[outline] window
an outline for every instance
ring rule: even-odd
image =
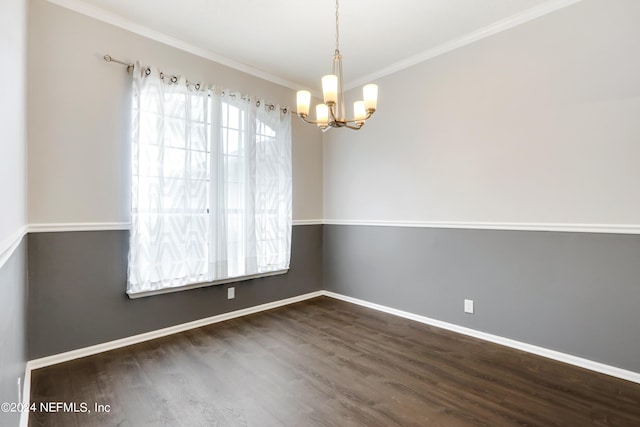
[[[248,184],[248,155],[245,140],[246,117],[242,109],[223,101],[222,106],[223,151],[224,165],[227,172],[224,178],[226,193],[227,248],[229,261],[228,266],[228,274],[232,277],[243,276],[246,271],[245,258],[246,260],[246,239],[251,230],[251,218],[247,212],[248,204],[247,196]]]
[[[136,65],[134,69],[132,115],[132,219],[127,293],[131,296],[142,296],[159,292],[286,271],[289,267],[291,235],[291,154],[290,117],[274,107],[265,108],[263,102],[247,99],[238,94],[218,95],[213,90],[197,88],[176,77],[163,79],[158,71]]]

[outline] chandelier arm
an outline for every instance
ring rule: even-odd
[[[305,122],[311,124],[320,124],[320,122],[312,120],[308,120],[306,117],[308,116],[305,116],[298,114],[298,117]]]
[[[361,117],[346,119],[345,101],[343,81],[342,58],[339,48],[340,35],[339,30],[339,0],[335,0],[336,9],[335,14],[336,44],[332,64],[332,74],[323,77],[323,91],[325,102],[320,110],[316,105],[316,114],[321,113],[323,121],[307,119],[310,102],[310,93],[306,91],[298,91],[298,109],[307,113],[297,114],[300,119],[309,124],[317,124],[324,133],[332,128],[346,127],[353,130],[359,130],[374,113],[377,100],[377,85],[367,85],[363,88],[365,101],[358,101],[354,106],[354,114]],[[366,113],[362,110],[363,105],[366,109]],[[372,86],[368,90],[367,86]]]
[[[336,117],[335,110],[336,104],[332,104],[330,105],[329,106],[329,110],[331,117],[332,120],[330,121],[336,122],[341,121]]]
[[[372,116],[375,111],[369,111],[366,116],[360,119],[352,118],[354,119],[349,119],[343,120],[347,123],[351,123],[353,122],[355,123],[359,122],[363,122],[367,120],[372,117]]]
[[[337,119],[333,111],[333,108],[330,108],[329,110],[331,114],[331,119],[328,123],[328,127],[332,123],[342,123],[346,124],[351,123],[365,122],[367,120],[372,116],[375,111],[369,111],[365,117],[361,119],[352,118],[352,119],[341,120]],[[297,114],[300,119],[307,123],[312,124],[321,124],[321,122],[314,120],[307,119],[308,116],[306,115]]]
[[[354,130],[360,130],[363,125],[365,120],[359,121],[352,120],[350,121],[342,121],[334,120],[329,122],[325,124],[314,120],[310,120],[305,117],[307,116],[299,115],[298,116],[300,119],[309,124],[323,124],[322,130],[325,132],[330,129],[333,128],[345,127]],[[356,123],[356,126],[350,125],[350,122]]]

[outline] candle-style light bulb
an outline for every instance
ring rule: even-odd
[[[305,116],[305,117],[309,114],[310,104],[311,95],[309,91],[303,90],[299,90],[297,93],[297,111],[298,115]]]
[[[354,117],[357,122],[362,122],[366,119],[367,113],[366,113],[364,101],[357,101],[353,103],[354,109]]]
[[[375,111],[377,106],[378,86],[374,84],[368,84],[363,87],[363,95],[365,107],[366,111]]]
[[[323,95],[325,104],[329,105],[337,103],[338,83],[338,79],[336,75],[326,75],[322,77],[322,81]]]
[[[329,111],[329,107],[325,104],[318,104],[316,107],[316,119],[319,123],[318,122],[318,126],[322,127],[326,127],[328,124]]]

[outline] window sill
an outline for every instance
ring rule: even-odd
[[[288,269],[287,269],[270,272],[262,273],[251,275],[235,277],[209,282],[197,283],[176,287],[167,288],[155,290],[132,293],[127,293],[130,299],[136,299],[155,295],[164,294],[199,288],[241,282],[253,279],[266,277],[285,274],[290,270]]]

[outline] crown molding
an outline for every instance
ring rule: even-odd
[[[194,45],[166,34],[136,23],[119,15],[80,0],[46,0],[51,3],[165,44],[243,72],[273,83],[295,90],[306,86],[305,85],[291,81]],[[498,21],[488,26],[472,32],[397,62],[389,66],[346,83],[345,90],[349,90],[420,63],[435,57],[540,17],[576,3],[583,0],[550,0],[542,4],[531,8],[523,12]],[[318,97],[318,92],[314,90],[313,95]]]
[[[542,4],[531,8],[520,13],[498,21],[488,26],[449,41],[395,63],[379,70],[356,79],[345,85],[345,90],[350,90],[415,65],[496,34],[507,30],[537,18],[582,1],[583,0],[550,0]]]
[[[153,40],[226,66],[276,84],[295,90],[304,86],[304,85],[276,76],[267,72],[194,45],[166,34],[136,23],[128,19],[99,7],[87,3],[81,0],[46,0],[51,3],[84,15],[115,26]]]

